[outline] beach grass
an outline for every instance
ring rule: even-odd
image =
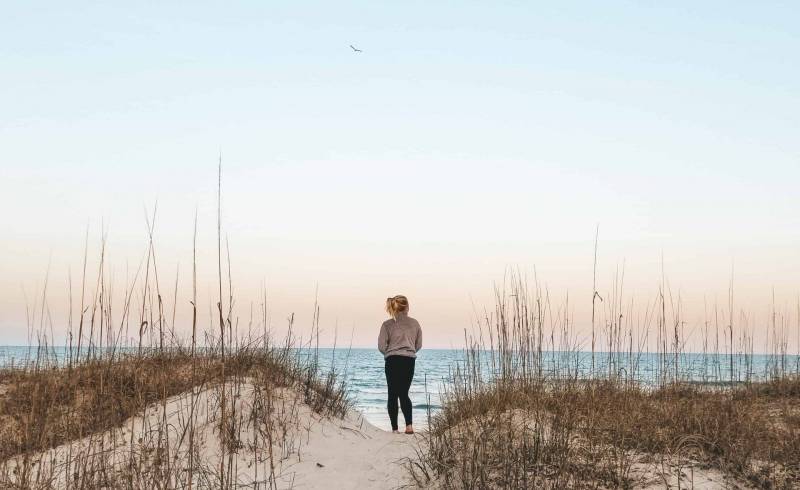
[[[224,362],[218,348],[193,349],[177,345],[87,356],[75,362],[47,360],[41,355],[36,361],[0,370],[0,485],[4,488],[192,488],[235,488],[237,454],[246,451],[262,462],[263,489],[276,479],[274,448],[283,448],[287,454],[300,443],[300,431],[290,429],[298,424],[301,405],[322,417],[343,417],[351,406],[344,384],[333,369],[321,373],[311,350],[302,355],[290,344],[271,345],[268,339],[260,338],[243,343],[230,343]],[[218,447],[220,467],[206,468],[208,458],[199,456],[208,446]],[[194,434],[203,423],[214,428],[201,440]],[[176,400],[180,400],[181,419],[169,421]],[[136,426],[132,420],[150,410],[146,425]],[[69,453],[55,456],[49,450],[69,445]],[[106,453],[124,447],[123,455],[113,454],[113,464]],[[246,411],[240,401],[243,391],[248,391]],[[227,400],[226,418],[221,417],[222,400]],[[114,434],[113,444],[102,434]],[[200,417],[201,397],[204,406]]]
[[[196,219],[192,263],[191,336],[180,337],[184,329],[177,329],[178,277],[172,293],[160,277],[154,243],[155,212],[146,220],[149,237],[144,261],[121,293],[115,290],[107,259],[105,232],[101,241],[97,272],[87,271],[88,231],[78,298],[74,308],[70,276],[70,311],[63,357],[56,354],[51,318],[46,300],[47,280],[39,304],[28,307],[28,334],[38,342],[28,358],[0,370],[0,488],[30,489],[159,488],[233,488],[241,486],[240,453],[249,454],[247,474],[255,488],[276,489],[280,463],[299,449],[310,413],[318,417],[343,417],[352,407],[343,379],[333,366],[322,369],[318,359],[319,309],[316,304],[311,338],[304,340],[294,335],[294,316],[289,317],[285,335],[278,342],[269,333],[265,298],[258,318],[251,317],[247,334],[237,335],[238,319],[235,315],[228,250],[222,246],[221,220],[217,224],[218,284],[210,329],[198,330]]]
[[[771,318],[771,361],[766,378],[753,377],[753,333],[736,324],[732,291],[726,312],[716,311],[702,329],[703,380],[686,377],[684,320],[664,283],[642,316],[634,315],[622,293],[622,277],[614,281],[611,293],[601,295],[593,284],[589,367],[567,303],[553,306],[549,292],[513,273],[495,292],[495,306],[478,319],[475,333],[465,335],[464,361],[455,365],[442,394],[442,410],[431,414],[417,456],[406,461],[410,476],[417,486],[450,489],[693,487],[704,480],[731,487],[800,488],[800,365],[788,353],[788,323]],[[121,294],[112,291],[103,237],[95,280],[88,275],[85,252],[78,307],[70,311],[65,357],[54,356],[51,320],[44,298],[29,310],[29,329],[39,342],[31,358],[0,370],[0,487],[17,489],[170,488],[277,488],[280,463],[298,452],[311,419],[300,415],[309,411],[319,417],[343,418],[352,406],[341,373],[319,366],[319,306],[315,303],[309,340],[294,337],[294,316],[289,317],[285,337],[279,341],[270,336],[264,298],[260,315],[242,337],[237,332],[228,247],[223,255],[221,224],[217,222],[217,283],[210,327],[198,332],[196,245],[192,263],[191,335],[182,340],[176,327],[177,277],[172,298],[159,279],[153,235],[156,214],[148,219],[149,241],[144,262]],[[646,345],[656,345],[655,371],[644,375],[641,360]],[[240,482],[242,453],[248,453],[248,483]]]
[[[785,345],[777,341],[767,379],[756,379],[738,364],[747,364],[753,353],[728,344],[726,353],[706,351],[709,380],[701,383],[686,379],[681,348],[685,342],[674,318],[656,316],[654,332],[661,347],[655,373],[640,374],[642,352],[635,342],[642,332],[618,324],[604,324],[604,335],[613,351],[591,353],[591,368],[580,369],[588,354],[579,352],[569,319],[562,308],[549,308],[547,292],[530,288],[519,275],[511,274],[505,286],[496,289],[496,308],[481,319],[477,333],[466,338],[465,362],[455,367],[442,395],[443,410],[430,416],[428,433],[416,460],[409,467],[419,485],[451,489],[496,488],[800,488],[800,378],[794,357],[786,355]],[[743,347],[753,346],[746,332],[740,332]],[[614,310],[610,318],[621,319]],[[667,311],[658,304],[654,311]]]

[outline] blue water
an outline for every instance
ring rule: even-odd
[[[645,386],[657,386],[662,379],[675,379],[675,357],[671,354],[664,356],[652,353],[624,354],[595,353],[594,370],[590,352],[542,352],[543,374],[547,376],[566,376],[577,378],[608,377],[611,373],[624,379],[632,379]],[[683,353],[678,356],[678,379],[693,383],[724,386],[749,381],[764,381],[780,374],[800,374],[800,356],[792,355],[780,356],[757,354],[748,355],[704,354]],[[319,363],[322,369],[334,365],[338,373],[343,373],[357,409],[361,411],[366,419],[378,427],[388,428],[388,417],[386,413],[386,388],[382,355],[374,349],[354,349],[350,352],[330,349],[319,349]],[[453,382],[455,370],[465,366],[465,354],[463,350],[441,349],[424,349],[418,353],[415,369],[415,377],[410,392],[413,405],[415,426],[427,426],[427,416],[436,412],[441,406],[441,394],[448,384]],[[491,380],[499,369],[499,361],[487,351],[481,351],[477,361],[483,380]]]
[[[374,425],[388,430],[390,427],[386,410],[387,396],[383,356],[375,349],[354,349],[348,352],[339,350],[335,352],[331,349],[320,349],[319,358],[320,366],[324,369],[333,363],[338,371],[344,375],[347,382],[347,386],[356,407],[363,415],[365,419]],[[451,367],[464,359],[463,351],[446,349],[424,349],[418,353],[415,365],[415,375],[409,394],[412,401],[414,422],[416,427],[426,427],[428,413],[434,414],[441,406],[441,393],[450,376]],[[402,425],[402,413],[399,417]]]
[[[349,394],[355,405],[367,421],[381,428],[390,429],[386,407],[387,390],[385,381],[383,356],[376,349],[338,349],[320,348],[317,354],[320,370],[325,373],[333,366],[345,379]],[[428,407],[433,414],[441,405],[440,395],[450,367],[463,358],[463,352],[459,350],[446,350],[426,349],[419,352],[415,367],[415,377],[409,394],[412,400],[415,425],[421,428],[427,425]],[[24,346],[0,346],[0,367],[22,366],[37,358],[37,348]],[[47,358],[59,363],[64,363],[69,353],[64,347],[50,347],[47,352]],[[122,348],[118,351],[135,353],[135,349]],[[298,351],[301,356],[311,355],[309,351]]]
[[[624,354],[595,353],[593,365],[591,353],[583,352],[572,353],[544,352],[542,365],[545,375],[564,375],[581,378],[615,375],[636,380],[645,385],[655,385],[662,378],[674,378],[675,357],[642,352],[631,356]],[[375,349],[321,349],[317,352],[320,369],[325,372],[333,366],[346,379],[349,393],[357,408],[370,423],[385,429],[389,428],[386,412],[386,390],[383,356]],[[800,357],[795,355],[779,356],[765,355],[681,354],[678,359],[678,378],[689,382],[725,385],[738,382],[765,380],[777,374],[800,374]],[[464,368],[465,351],[448,349],[424,349],[418,353],[414,379],[410,393],[413,405],[415,426],[422,427],[426,426],[428,413],[435,413],[441,406],[441,394],[456,368]],[[24,364],[37,357],[36,347],[0,346],[0,367]],[[490,380],[497,369],[497,359],[492,362],[491,353],[482,350],[479,362],[484,379]],[[62,363],[67,353],[64,348],[51,348],[50,357]],[[308,356],[310,351],[298,351],[298,355]]]

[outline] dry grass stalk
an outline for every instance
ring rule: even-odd
[[[769,380],[754,380],[752,341],[746,330],[741,331],[737,352],[730,320],[727,326],[729,342],[724,352],[704,352],[700,374],[705,383],[687,380],[680,298],[673,302],[664,281],[655,304],[648,307],[641,325],[625,322],[633,307],[623,310],[621,277],[616,281],[605,303],[607,308],[605,365],[595,365],[595,352],[589,358],[581,352],[567,315],[568,307],[552,309],[548,292],[538,287],[531,291],[521,276],[512,274],[507,285],[496,289],[495,311],[482,319],[477,340],[468,339],[464,363],[455,367],[443,398],[443,410],[431,417],[425,448],[410,466],[418,483],[446,488],[628,488],[651,485],[692,485],[691,475],[718,471],[727,477],[727,485],[763,488],[796,488],[800,483],[800,379],[785,348],[786,337],[777,322],[773,323],[775,346]],[[643,352],[654,311],[659,350],[653,354]],[[645,372],[645,355],[654,360],[655,372]],[[730,365],[720,370],[721,358]],[[729,320],[734,309],[729,298]],[[481,339],[488,335],[488,347]]]

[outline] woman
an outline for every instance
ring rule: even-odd
[[[420,325],[416,320],[408,316],[409,303],[405,296],[398,295],[386,299],[386,311],[392,318],[384,322],[381,327],[378,339],[378,348],[385,358],[385,372],[388,390],[388,411],[393,433],[398,433],[398,397],[406,423],[405,434],[414,434],[412,423],[412,405],[408,394],[414,373],[416,353],[422,348],[422,334]]]

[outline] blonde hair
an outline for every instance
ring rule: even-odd
[[[397,295],[392,297],[387,298],[385,308],[388,314],[394,318],[398,313],[403,312],[407,312],[409,308],[409,304],[408,300],[405,296],[401,295]]]

